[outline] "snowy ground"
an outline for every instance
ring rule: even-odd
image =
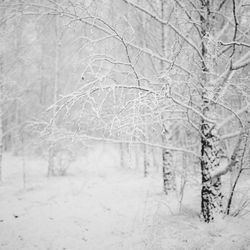
[[[0,189],[0,249],[7,250],[31,249],[106,250],[150,250],[167,250],[212,249],[216,250],[223,249],[227,250],[250,249],[250,218],[249,214],[239,218],[227,218],[216,223],[209,225],[202,223],[199,218],[199,188],[194,186],[187,188],[182,211],[179,213],[175,195],[167,198],[162,194],[160,175],[155,173],[147,179],[143,178],[140,171],[119,169],[117,157],[114,152],[103,154],[103,150],[95,150],[86,157],[74,163],[70,170],[69,175],[64,177],[46,178],[46,161],[26,157],[26,188],[23,190],[22,161],[20,157],[14,157],[8,154],[4,156],[4,181]]]

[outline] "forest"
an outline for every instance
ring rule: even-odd
[[[0,0],[0,249],[12,249],[126,250],[213,250],[222,249],[229,250],[250,249],[250,55],[250,0]]]

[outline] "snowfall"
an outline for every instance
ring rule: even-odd
[[[164,250],[193,250],[197,249],[210,250],[237,250],[250,249],[250,214],[247,207],[236,217],[231,216],[222,218],[215,223],[207,224],[203,223],[200,218],[200,189],[195,180],[188,183],[184,191],[184,197],[180,208],[179,195],[175,192],[167,196],[163,194],[162,189],[161,171],[152,170],[147,178],[143,177],[142,169],[132,168],[121,168],[119,164],[119,150],[114,146],[97,145],[72,163],[66,176],[46,178],[47,162],[42,158],[27,155],[23,157],[5,153],[3,161],[3,181],[0,187],[0,250],[38,249],[91,250]],[[239,199],[247,199],[250,182],[247,174],[242,179],[237,190]]]

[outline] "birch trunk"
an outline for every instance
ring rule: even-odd
[[[170,191],[175,190],[175,180],[173,172],[173,156],[171,151],[164,149],[162,151],[162,165],[163,183],[163,190],[165,194],[168,194]],[[162,138],[163,136],[162,140],[164,144],[167,144],[169,141],[168,131],[166,129],[163,133]]]
[[[213,129],[211,132],[211,126],[204,121],[202,121],[201,130],[203,136],[201,140],[201,169],[202,179],[201,202],[201,212],[205,222],[210,222],[214,220],[216,216],[223,212],[222,202],[221,181],[220,177],[211,178],[211,173],[214,169],[219,168],[220,160],[218,156],[220,151],[219,140],[217,136],[215,135]]]
[[[201,213],[204,221],[208,223],[214,220],[217,216],[223,212],[222,203],[221,181],[220,177],[211,178],[211,174],[215,169],[219,168],[220,160],[219,156],[220,152],[220,146],[219,139],[214,129],[212,128],[213,124],[203,119],[201,121],[201,171],[202,178],[201,201]],[[210,102],[208,98],[207,88],[211,88],[208,76],[209,72],[209,68],[208,67],[209,63],[208,46],[209,35],[213,27],[211,26],[212,20],[212,15],[210,11],[210,1],[206,0],[201,2],[201,12],[204,14],[200,15],[201,28],[202,40],[201,47],[202,60],[201,69],[202,67],[201,76],[201,86],[203,86],[201,100],[202,104],[201,109],[202,109],[202,113],[205,117],[209,117],[213,116],[212,104]]]
[[[163,190],[166,195],[170,192],[168,191],[174,190],[174,183],[173,168],[172,163],[173,165],[173,157],[172,153],[168,150],[163,148],[162,151],[162,164],[163,184]],[[166,41],[165,34],[165,25],[163,22],[161,25],[161,52],[163,57],[166,57],[166,51],[165,45]],[[165,120],[164,114],[162,114],[162,118],[163,122],[162,127],[163,125],[162,141],[163,145],[167,145],[169,142],[168,137],[167,139],[167,135],[170,132],[166,130],[164,123],[164,118]],[[161,0],[161,18],[165,20],[165,6],[166,2],[163,0]],[[161,59],[160,64],[161,73],[163,73],[165,69],[165,65],[163,59],[162,61]]]

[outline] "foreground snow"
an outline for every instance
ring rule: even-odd
[[[41,249],[118,250],[122,249],[126,250],[163,249],[169,250],[194,249],[223,249],[227,250],[250,249],[250,219],[249,215],[239,218],[227,218],[211,225],[206,225],[199,220],[199,187],[190,186],[186,191],[182,212],[178,211],[179,207],[174,194],[167,198],[161,192],[160,174],[155,174],[145,180],[140,173],[133,170],[123,170],[118,168],[115,161],[111,161],[95,154],[87,160],[83,158],[79,160],[72,167],[69,176],[46,179],[46,162],[36,159],[26,159],[26,186],[23,190],[22,162],[20,158],[6,155],[4,159],[5,177],[4,182],[0,189],[0,249],[18,250],[23,249]]]

